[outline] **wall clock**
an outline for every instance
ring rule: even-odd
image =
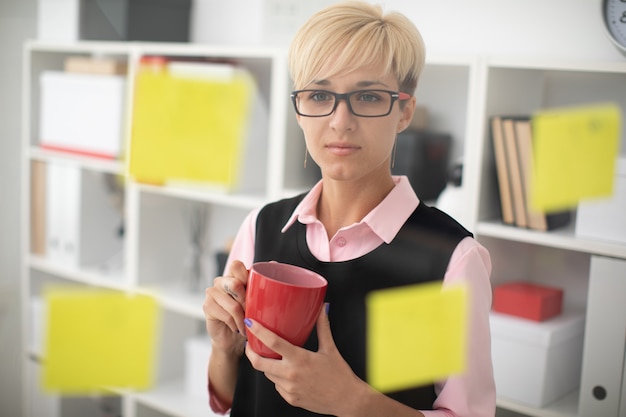
[[[602,0],[602,14],[605,28],[609,37],[614,44],[622,53],[626,55],[626,0]]]

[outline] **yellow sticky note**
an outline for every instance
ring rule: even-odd
[[[250,75],[236,70],[231,80],[226,81],[221,79],[211,80],[189,77],[175,77],[165,72],[139,71],[135,81],[135,95],[133,109],[133,122],[130,149],[129,171],[134,178],[141,182],[162,183],[172,180],[206,183],[230,189],[237,183],[241,164],[254,84]]]
[[[158,311],[157,303],[152,297],[141,295],[130,295],[119,292],[91,289],[50,289],[45,296],[47,308],[47,327],[42,377],[44,389],[64,394],[82,394],[102,391],[106,387],[118,387],[140,389],[147,389],[153,380]]]
[[[467,303],[466,288],[461,285],[443,288],[440,282],[435,282],[376,291],[369,294],[366,301],[367,313],[367,380],[373,387],[383,392],[389,392],[419,386],[463,371],[466,363],[466,309]]]
[[[609,196],[612,194],[615,165],[621,131],[621,115],[619,106],[608,104],[538,112],[533,118],[534,164],[531,177],[531,206],[540,211],[549,212],[576,207],[581,199]]]

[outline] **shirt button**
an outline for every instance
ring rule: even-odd
[[[339,237],[336,242],[336,245],[340,247],[344,247],[345,246],[347,242],[345,238],[343,237]]]

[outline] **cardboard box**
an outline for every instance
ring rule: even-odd
[[[626,244],[626,157],[622,157],[617,160],[614,184],[613,195],[609,198],[597,200],[581,202],[578,207],[576,225],[576,235],[581,237],[611,241],[623,244]]]
[[[492,354],[497,395],[500,397],[535,407],[543,407],[577,389],[580,385],[584,327],[584,313],[571,310],[553,319],[539,323],[507,315],[491,312],[490,319],[492,338]]]
[[[203,398],[208,398],[208,362],[211,351],[211,342],[209,336],[201,336],[185,340],[185,388],[186,392],[189,396]]]
[[[500,313],[511,315],[536,321],[543,321],[559,315],[562,309],[563,295],[562,289],[526,282],[513,282],[497,286],[494,290],[493,310]]]
[[[117,75],[101,75],[68,73],[52,71],[44,71],[41,76],[41,102],[40,145],[47,148],[112,159],[118,157],[122,149],[125,81],[125,77]]]

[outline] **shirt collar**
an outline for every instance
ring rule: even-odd
[[[390,243],[412,213],[419,204],[419,200],[411,186],[406,176],[394,176],[393,179],[396,185],[384,199],[371,212],[367,214],[359,224],[365,224],[385,242]],[[316,214],[317,210],[317,204],[323,185],[321,179],[307,194],[295,209],[281,231],[284,232],[295,223],[296,220],[304,224],[308,224],[318,221]]]
[[[320,180],[307,194],[297,206],[281,231],[283,233],[297,220],[304,224],[312,223],[317,220],[317,203],[322,190],[322,180]]]

